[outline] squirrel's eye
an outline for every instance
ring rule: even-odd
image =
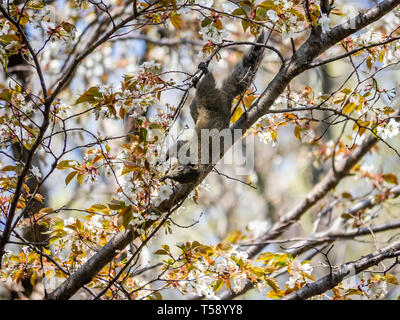
[[[185,169],[184,168],[183,166],[179,166],[178,169],[179,172],[181,172]]]

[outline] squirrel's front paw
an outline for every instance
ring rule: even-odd
[[[207,74],[209,72],[207,64],[204,62],[200,62],[199,66],[198,64],[198,69],[199,69],[205,74]]]

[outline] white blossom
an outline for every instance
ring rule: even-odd
[[[157,63],[153,60],[149,61],[147,61],[142,63],[142,64],[139,68],[149,69],[153,68],[158,69],[161,67],[160,63]]]
[[[232,288],[235,293],[240,292],[244,287],[247,282],[247,278],[245,273],[241,273],[240,275],[236,276],[233,277]]]
[[[387,282],[385,281],[376,281],[378,282],[374,282],[370,285],[370,289],[371,291],[374,295],[376,299],[381,299],[386,295],[387,291]]]
[[[387,124],[383,126],[379,126],[377,129],[377,132],[378,136],[384,140],[389,139],[398,135],[400,131],[400,125],[397,121],[392,118]]]
[[[199,0],[198,3],[198,4],[202,6],[211,7],[213,5],[214,1],[212,0]]]
[[[31,171],[33,175],[39,179],[41,179],[42,176],[40,171],[39,168],[33,165],[32,164],[32,168]]]
[[[169,199],[173,192],[173,190],[169,185],[165,185],[159,188],[158,195],[153,202],[155,206],[157,206],[165,200]]]
[[[330,19],[327,14],[322,13],[321,17],[319,21],[323,32],[326,32],[330,30]]]
[[[272,22],[276,22],[280,19],[279,18],[277,14],[276,11],[275,11],[271,9],[267,11],[267,14],[269,18]]]
[[[270,131],[265,131],[267,132],[261,131],[263,132],[259,132],[258,135],[260,137],[260,141],[266,144],[272,141],[273,141],[272,135]]]
[[[267,221],[256,220],[252,221],[248,224],[247,229],[253,234],[255,238],[257,238],[262,235],[269,229],[270,225],[271,224]]]
[[[162,186],[159,191],[159,196],[162,202],[163,201],[169,199],[170,195],[172,195],[173,191],[171,187],[168,185],[164,185],[166,186]]]
[[[199,32],[202,37],[205,41],[210,41],[217,44],[222,42],[225,37],[226,39],[227,33],[223,28],[223,30],[219,30],[213,25],[208,25],[208,26],[204,28]]]
[[[287,283],[290,288],[294,287],[295,283],[299,280],[303,278],[303,274],[311,275],[313,268],[309,263],[304,263],[302,264],[299,259],[294,259],[291,263],[290,265],[291,275]]]
[[[10,30],[10,25],[8,23],[4,23],[2,27],[0,29],[0,36],[2,36],[8,34],[9,28]]]
[[[360,167],[360,171],[365,173],[366,172],[373,172],[374,167],[373,166],[373,165],[365,163],[363,163]]]
[[[6,50],[11,50],[19,44],[20,43],[16,41],[12,41],[7,45],[5,47]]]
[[[238,8],[238,6],[233,3],[229,1],[227,1],[223,3],[222,6],[223,11],[229,14],[231,14],[234,10]]]

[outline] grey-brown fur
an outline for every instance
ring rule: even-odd
[[[233,71],[223,83],[221,88],[217,88],[214,76],[206,68],[204,64],[199,66],[203,71],[204,76],[198,83],[195,96],[190,106],[190,112],[195,124],[195,133],[194,138],[185,143],[178,144],[178,151],[186,144],[186,151],[190,145],[197,142],[200,149],[201,145],[200,141],[193,141],[193,139],[200,139],[202,129],[216,129],[220,131],[229,127],[233,99],[238,95],[244,93],[253,80],[263,57],[265,47],[261,46],[253,46],[250,50],[236,66]],[[201,165],[198,165],[200,158],[196,163],[182,164],[178,163],[171,167],[163,179],[169,178],[182,183],[188,183],[196,180],[201,173]],[[265,35],[262,31],[256,42],[264,45],[265,39]]]

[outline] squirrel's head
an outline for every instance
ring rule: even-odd
[[[200,176],[200,172],[199,167],[197,164],[187,164],[183,165],[178,163],[176,163],[169,169],[164,177],[159,180],[163,181],[167,179],[167,178],[171,179],[180,183],[188,183],[193,182]]]

